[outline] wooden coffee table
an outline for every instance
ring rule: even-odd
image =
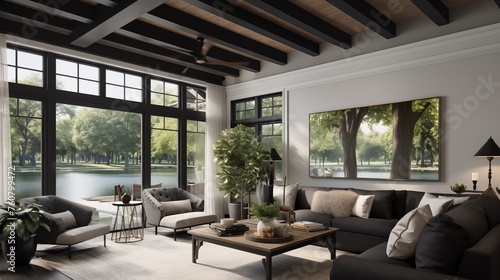
[[[329,228],[324,230],[313,232],[306,232],[291,228],[290,232],[293,236],[293,240],[281,243],[264,243],[247,240],[244,235],[240,235],[224,237],[219,237],[211,228],[197,228],[187,232],[192,235],[192,262],[195,264],[199,256],[199,251],[204,241],[215,244],[263,256],[266,258],[262,259],[266,274],[266,279],[272,279],[272,257],[301,247],[315,243],[319,241],[324,242],[330,251],[331,259],[335,259],[336,252],[335,245],[337,228]],[[250,230],[255,230],[255,225],[248,224]]]

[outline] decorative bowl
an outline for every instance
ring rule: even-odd
[[[458,194],[462,193],[463,192],[467,189],[467,186],[463,184],[461,184],[455,183],[455,184],[450,186],[450,189],[454,192]]]

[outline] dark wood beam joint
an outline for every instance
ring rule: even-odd
[[[396,26],[394,22],[388,17],[383,13],[379,11],[365,1],[351,0],[326,0],[331,4],[357,21],[361,23],[373,31],[387,39],[394,38],[396,35]]]
[[[128,23],[132,21],[158,6],[163,4],[164,1],[160,0],[125,0],[120,2],[115,6],[111,8],[107,6],[99,4],[96,7],[95,20],[90,24],[79,24],[71,36],[71,44],[81,47],[86,47],[98,41],[104,37],[112,33]]]
[[[449,11],[447,7],[439,0],[411,0],[412,3],[437,25],[440,26],[445,25],[449,23]],[[498,4],[500,0],[496,0]]]

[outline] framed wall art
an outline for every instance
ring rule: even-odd
[[[440,181],[440,115],[440,97],[413,100],[395,103],[315,113],[309,114],[309,177],[326,178],[402,180]]]

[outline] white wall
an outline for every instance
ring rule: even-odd
[[[303,70],[227,87],[228,99],[233,100],[239,97],[262,93],[267,89],[284,89],[286,105],[285,138],[286,148],[285,157],[288,182],[299,182],[303,185],[353,187],[372,189],[377,188],[414,189],[438,192],[450,192],[449,185],[455,182],[461,182],[471,186],[471,172],[480,172],[478,189],[485,190],[487,183],[487,159],[472,157],[491,135],[500,145],[500,130],[496,122],[500,120],[500,40],[500,25],[491,25],[486,27],[449,35],[357,57],[347,61],[336,62],[308,68]],[[441,182],[425,182],[373,180],[322,179],[309,177],[308,158],[309,154],[308,145],[308,119],[310,113],[410,100],[437,96],[443,97],[443,105],[441,109],[442,119],[441,160],[442,178]],[[500,180],[500,158],[493,161],[493,185],[498,187]],[[483,81],[494,81],[489,84]]]

